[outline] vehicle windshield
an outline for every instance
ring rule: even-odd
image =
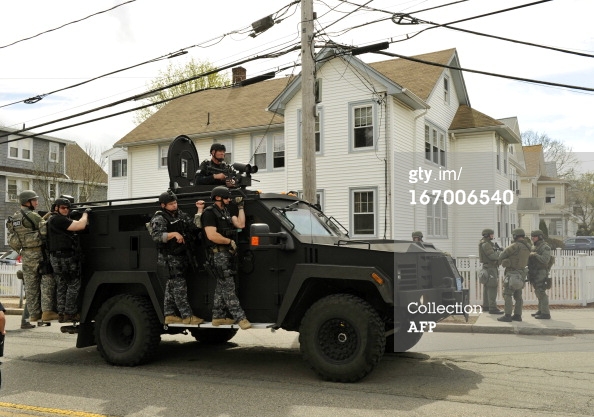
[[[276,201],[271,208],[274,213],[279,216],[288,229],[298,234],[308,236],[321,236],[344,237],[347,235],[341,231],[339,226],[330,218],[323,213],[300,201],[289,202],[283,201]]]

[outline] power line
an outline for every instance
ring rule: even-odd
[[[69,25],[77,23],[106,12],[113,10],[129,3],[135,2],[137,0],[130,0],[115,6],[109,9],[94,13],[90,15],[80,19],[67,23],[55,28],[44,31],[32,36],[25,38],[19,40],[6,45],[0,46],[0,49],[6,48],[8,47],[24,41],[29,40],[47,33],[60,29]]]

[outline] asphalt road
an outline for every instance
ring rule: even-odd
[[[0,416],[77,416],[160,417],[209,416],[216,417],[275,416],[529,416],[592,416],[594,397],[594,335],[578,335],[569,337],[435,333],[426,335],[411,353],[386,355],[376,370],[363,381],[353,384],[340,384],[321,381],[301,360],[295,333],[260,330],[240,331],[231,343],[217,347],[201,346],[188,335],[164,336],[157,361],[135,368],[112,367],[104,362],[95,348],[76,349],[74,336],[59,333],[58,325],[46,328],[10,331],[7,337],[4,362],[2,366],[3,385],[0,391]],[[8,329],[18,327],[18,317],[9,317]]]

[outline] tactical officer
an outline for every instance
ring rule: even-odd
[[[47,219],[47,233],[50,259],[57,285],[57,307],[60,322],[79,321],[78,306],[78,299],[81,283],[81,260],[79,254],[79,242],[76,232],[84,230],[88,223],[88,214],[92,209],[86,209],[79,220],[70,219],[71,209],[71,203],[68,198],[60,197],[55,200],[53,214]]]
[[[57,320],[59,315],[53,310],[55,285],[53,277],[49,275],[40,275],[39,266],[44,259],[43,248],[43,242],[39,233],[39,224],[42,216],[35,212],[38,203],[38,196],[33,190],[24,190],[19,196],[21,207],[13,216],[13,223],[15,232],[18,236],[21,244],[22,267],[24,280],[27,304],[31,322]]]
[[[505,315],[496,320],[505,322],[518,321],[522,321],[521,317],[523,304],[522,289],[516,289],[510,288],[510,273],[521,274],[522,280],[526,278],[526,273],[525,269],[528,263],[531,246],[525,239],[525,234],[524,230],[519,228],[512,231],[514,242],[509,246],[500,254],[499,259],[500,264],[505,267],[505,278],[503,287],[503,291]],[[515,301],[515,307],[512,301],[512,295]]]
[[[540,230],[535,230],[531,232],[531,237],[533,244],[528,263],[528,279],[533,287],[538,300],[538,309],[536,313],[532,314],[536,319],[550,319],[549,300],[546,290],[551,288],[551,282],[549,276],[548,265],[551,258],[551,249],[544,239],[544,233]]]
[[[214,204],[206,208],[202,215],[202,223],[209,245],[209,254],[217,277],[217,281],[213,303],[213,317],[212,322],[213,326],[236,323],[244,330],[250,328],[251,324],[247,319],[244,311],[235,292],[234,276],[236,272],[232,265],[233,258],[236,254],[237,248],[235,240],[235,229],[241,229],[245,227],[245,215],[242,199],[236,200],[238,207],[238,215],[230,215],[227,207],[230,202],[231,197],[229,189],[223,186],[219,186],[212,189],[211,196]],[[227,318],[228,312],[234,318]]]
[[[493,242],[494,236],[494,230],[486,228],[482,232],[482,238],[479,243],[479,259],[482,264],[483,270],[480,272],[489,278],[483,284],[483,309],[487,311],[491,314],[503,314],[503,311],[499,310],[496,303],[499,273],[498,270],[499,248],[497,244]]]
[[[157,243],[158,253],[157,262],[159,266],[167,269],[168,277],[165,288],[164,305],[165,324],[172,324],[179,323],[195,325],[202,324],[204,320],[194,315],[188,301],[187,284],[185,274],[190,266],[189,249],[190,240],[194,237],[198,230],[195,224],[189,216],[179,209],[176,195],[171,190],[161,194],[158,199],[161,209],[155,213],[150,222],[150,233],[153,240]],[[198,213],[202,212],[197,201]]]
[[[414,231],[412,234],[412,238],[413,242],[423,242],[423,233],[420,231]]]
[[[225,173],[220,172],[225,166],[224,160],[225,156],[226,148],[223,144],[217,143],[211,145],[210,151],[211,159],[209,160],[205,160],[200,164],[197,179],[198,184],[215,185],[224,185],[228,187],[236,186],[233,179],[227,180]]]

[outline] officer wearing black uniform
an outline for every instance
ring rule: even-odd
[[[245,214],[242,200],[236,201],[238,205],[238,215],[231,215],[227,208],[231,199],[230,191],[227,187],[219,186],[212,189],[211,196],[214,204],[205,209],[201,218],[202,224],[209,246],[208,250],[217,279],[217,283],[213,303],[213,314],[212,325],[216,326],[236,323],[244,330],[250,328],[251,324],[247,319],[244,311],[235,292],[234,276],[236,272],[233,267],[233,258],[236,254],[237,248],[235,240],[235,230],[245,228]],[[228,312],[233,318],[227,317]]]
[[[230,179],[227,179],[225,173],[219,171],[224,169],[225,165],[224,161],[226,148],[223,144],[215,143],[211,145],[210,151],[211,159],[204,160],[200,165],[197,176],[197,183],[204,185],[223,185],[229,187],[235,186],[234,180]]]

